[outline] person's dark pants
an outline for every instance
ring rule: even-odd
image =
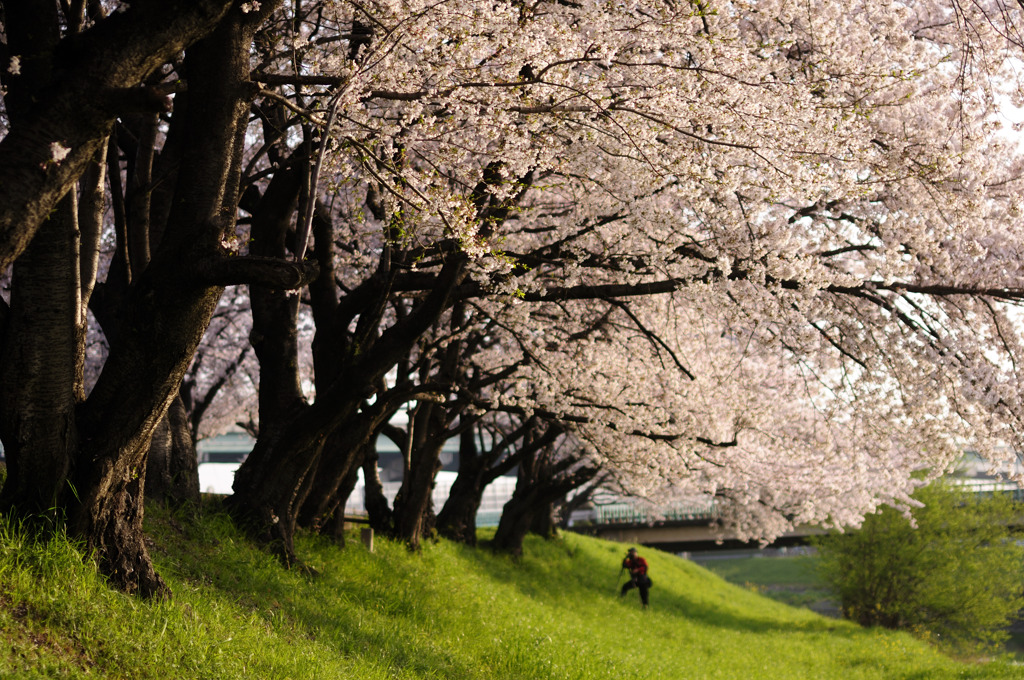
[[[622,586],[620,596],[624,596],[628,591],[635,587],[639,589],[640,598],[643,605],[647,606],[649,602],[649,579],[645,576],[634,576]]]

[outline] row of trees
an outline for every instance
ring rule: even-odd
[[[1,3],[0,79],[4,89],[0,149],[0,264],[9,274],[0,316],[0,432],[9,464],[0,509],[35,517],[63,517],[123,590],[162,593],[141,535],[143,488],[174,501],[195,496],[193,438],[235,418],[258,435],[255,448],[238,472],[229,508],[237,520],[291,563],[296,527],[331,528],[362,468],[372,522],[414,546],[431,529],[472,542],[474,507],[487,480],[517,465],[521,482],[495,541],[514,551],[526,530],[547,531],[553,506],[572,489],[600,482],[639,496],[716,495],[742,536],[769,537],[798,522],[850,525],[885,502],[905,502],[922,478],[942,472],[968,436],[992,457],[1019,432],[1022,341],[1015,310],[1024,293],[1020,245],[1020,154],[1000,116],[1020,98],[1018,9],[999,4],[723,2],[343,3],[323,1]],[[377,488],[373,444],[380,433],[394,438],[406,456],[403,488],[390,508]],[[435,518],[429,496],[442,445],[460,439],[460,477],[448,505]],[[404,429],[392,423],[400,408],[411,412]]]

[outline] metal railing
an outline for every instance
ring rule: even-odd
[[[595,505],[594,510],[594,520],[596,524],[644,524],[656,521],[708,521],[718,517],[718,509],[717,504],[713,499],[704,502],[688,503],[676,503],[654,510],[648,507],[626,501],[605,504]]]

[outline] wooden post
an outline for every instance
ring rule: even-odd
[[[366,527],[360,529],[361,541],[371,553],[374,551],[373,540],[374,535],[372,527]]]

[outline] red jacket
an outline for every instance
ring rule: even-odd
[[[623,561],[622,566],[626,569],[633,575],[646,576],[648,569],[648,565],[646,561],[643,557],[637,555],[634,557],[627,556]]]

